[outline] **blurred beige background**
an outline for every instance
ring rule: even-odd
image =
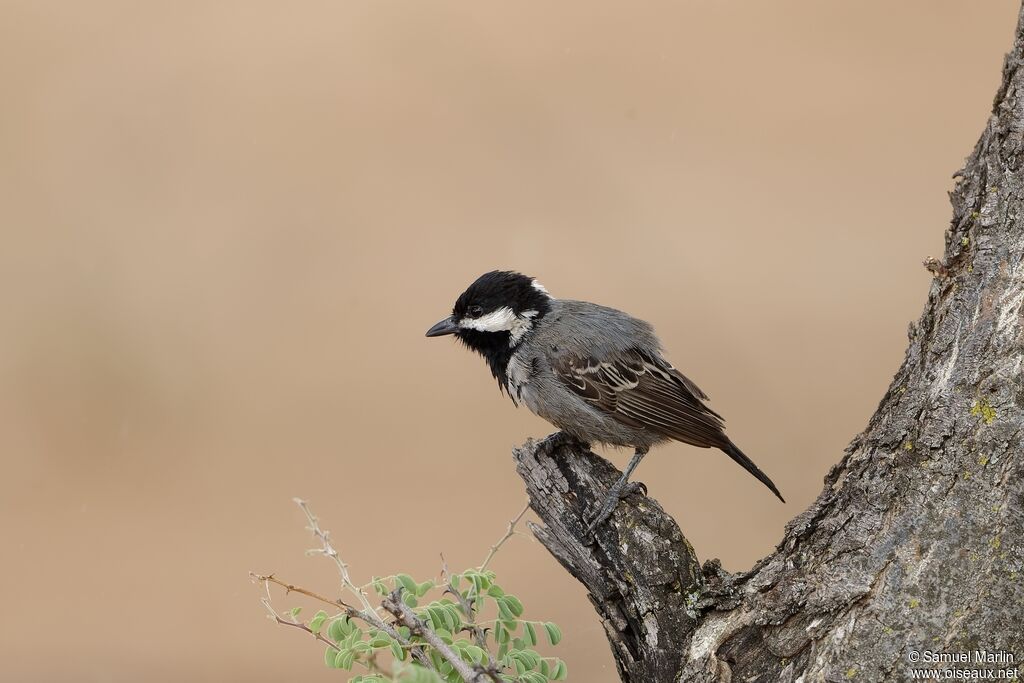
[[[983,127],[1015,20],[1016,0],[830,3],[697,0],[647,3],[435,2],[56,2],[0,1],[0,535],[2,543],[0,678],[22,681],[249,680],[344,680],[321,665],[321,648],[300,634],[268,624],[246,572],[260,569],[331,593],[336,583],[328,563],[302,554],[311,545],[291,496],[309,497],[360,578],[399,571],[436,576],[440,551],[455,568],[477,564],[524,499],[509,448],[550,428],[500,395],[481,361],[449,341],[422,338],[473,277],[498,266],[536,275],[555,294],[621,307],[656,324],[674,362],[711,394],[733,437],[776,481],[791,503],[784,507],[724,455],[675,445],[656,450],[637,476],[676,517],[700,554],[740,571],[771,550],[786,522],[815,498],[823,476],[873,410],[902,358],[906,326],[920,311],[930,279],[920,260],[941,250],[951,178]],[[614,681],[602,630],[582,591],[535,542],[516,537],[494,564],[533,616],[561,623],[572,681]],[[437,487],[448,487],[449,508],[425,514]]]

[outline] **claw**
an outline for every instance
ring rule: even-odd
[[[633,494],[642,492],[646,497],[648,488],[641,482],[628,482],[624,483],[617,482],[609,491],[597,513],[592,517],[587,529],[587,534],[593,537],[598,527],[610,518],[620,500]]]
[[[648,494],[648,489],[645,483],[641,482],[629,482],[626,486],[620,498],[623,498],[629,495],[637,493],[647,496]]]
[[[614,510],[614,506],[606,510],[603,505],[602,508],[587,526],[586,535],[590,537],[595,537],[597,528],[609,518]]]
[[[540,441],[538,445],[551,455],[555,456],[562,447],[574,447],[580,450],[589,451],[591,446],[588,442],[583,441],[564,431],[560,431],[551,434]]]

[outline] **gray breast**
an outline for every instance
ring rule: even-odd
[[[568,388],[552,370],[552,365],[567,353],[582,356],[610,353],[640,344],[656,350],[660,347],[649,325],[618,311],[583,302],[561,300],[556,303],[549,314],[518,347],[509,362],[507,370],[509,392],[516,400],[525,404],[531,411],[559,428],[585,441],[632,447],[652,445],[666,439],[650,430],[625,425],[612,416],[597,409]]]

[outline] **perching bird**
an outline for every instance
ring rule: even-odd
[[[635,448],[635,453],[624,473],[612,487],[590,526],[590,533],[611,515],[619,499],[634,490],[627,479],[652,446],[672,439],[700,447],[721,449],[784,501],[773,481],[724,434],[723,418],[704,404],[707,395],[663,358],[661,345],[649,324],[617,310],[582,301],[554,299],[536,280],[516,272],[494,271],[482,275],[457,299],[451,315],[428,329],[426,337],[452,335],[484,357],[500,386],[517,403],[524,402],[530,410],[578,440]]]

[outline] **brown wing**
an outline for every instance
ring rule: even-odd
[[[646,428],[664,436],[697,446],[720,447],[730,442],[723,436],[723,418],[701,402],[708,397],[691,381],[662,359],[633,348],[605,359],[564,355],[553,367],[556,376],[570,389],[592,405],[626,425]]]

